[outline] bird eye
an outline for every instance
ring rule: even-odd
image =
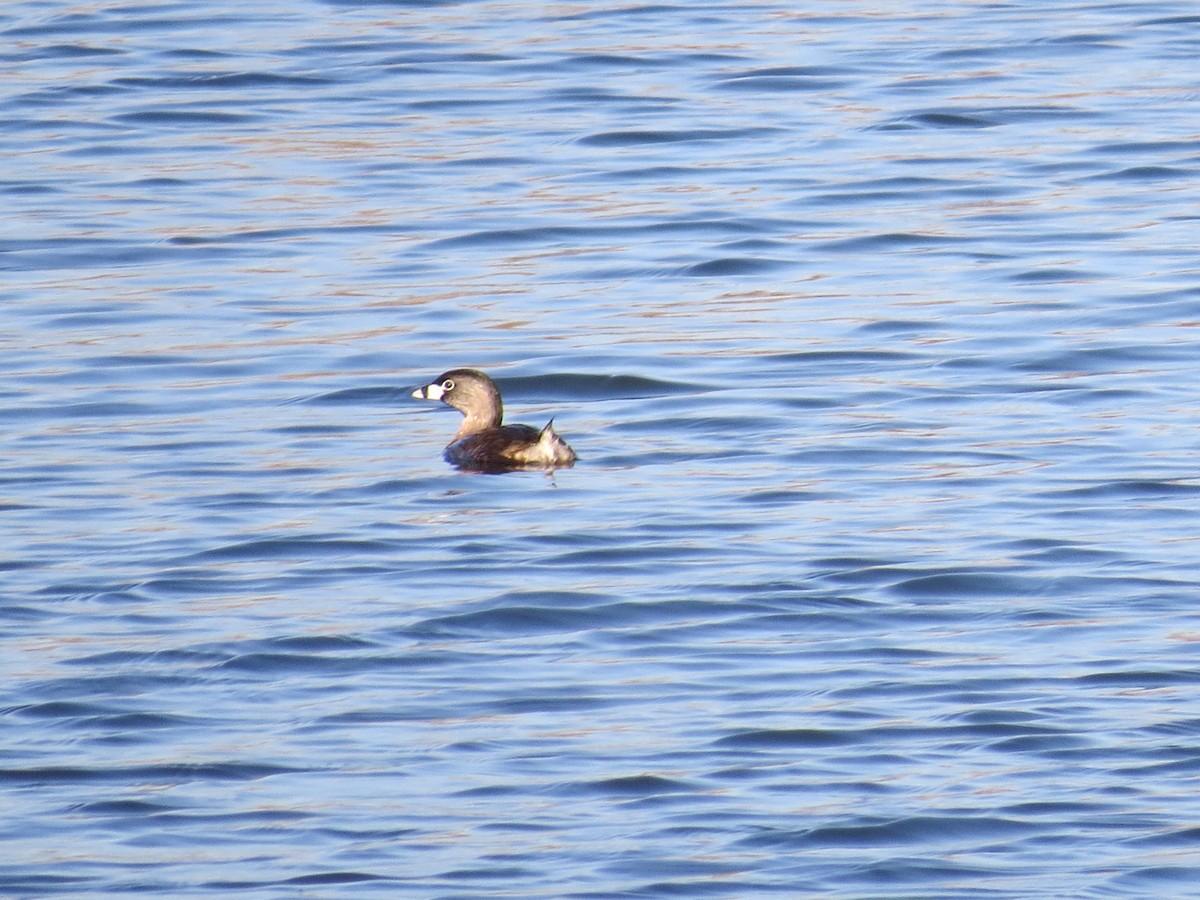
[[[449,391],[453,390],[455,385],[453,379],[446,379],[441,386],[444,391]]]

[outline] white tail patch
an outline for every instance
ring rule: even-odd
[[[537,446],[539,455],[544,463],[552,465],[569,466],[575,462],[577,457],[573,450],[557,434],[553,428],[553,420],[552,418],[540,432]]]

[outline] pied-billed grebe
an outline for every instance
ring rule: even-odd
[[[433,382],[415,390],[412,397],[435,401],[440,400],[463,413],[465,419],[444,452],[445,460],[467,471],[498,472],[522,469],[548,469],[573,466],[577,455],[553,430],[551,421],[540,431],[528,425],[502,425],[502,399],[493,381],[484,373],[471,369],[455,369],[442,374]]]

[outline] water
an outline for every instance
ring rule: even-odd
[[[779,3],[652,5],[361,2],[66,4],[25,0],[0,11],[3,365],[0,410],[7,446],[3,491],[0,891],[7,896],[482,897],[867,897],[1200,896],[1197,508],[1197,224],[1200,23],[1191,4]],[[512,421],[554,422],[581,457],[571,471],[469,477],[441,462],[457,414],[410,400],[411,388],[459,365],[484,367],[499,380]]]

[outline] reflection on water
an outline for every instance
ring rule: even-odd
[[[347,884],[388,896],[904,895],[1178,895],[1194,884],[1194,642],[1196,456],[1194,232],[1197,142],[1189,8],[1177,3],[1035,9],[976,4],[884,11],[873,5],[638,7],[336,3],[258,7],[9,4],[0,15],[10,82],[0,133],[9,232],[0,237],[4,322],[0,409],[9,449],[0,498],[8,539],[1,567],[6,722],[2,886],[13,896],[211,893],[340,896]],[[427,375],[460,366],[485,368],[523,421],[554,420],[581,457],[573,470],[479,478],[447,468],[440,455],[456,416],[408,397]]]

